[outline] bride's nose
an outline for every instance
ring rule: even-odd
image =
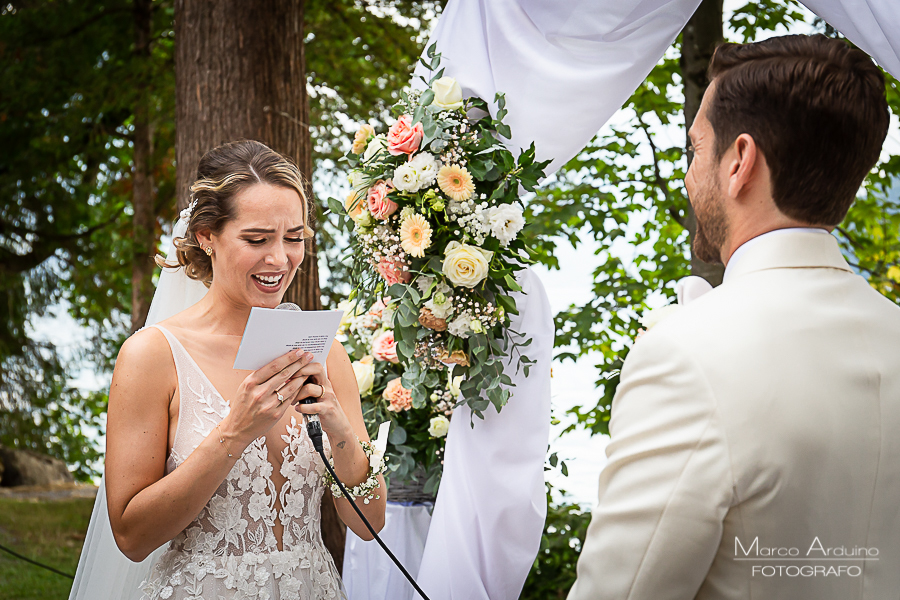
[[[284,242],[277,242],[272,245],[270,250],[265,259],[265,263],[274,266],[281,266],[287,263],[287,253],[285,247]]]

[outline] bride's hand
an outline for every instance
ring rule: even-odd
[[[296,410],[302,414],[318,414],[323,430],[332,438],[345,438],[352,437],[353,432],[352,427],[337,398],[331,383],[326,374],[324,366],[318,362],[311,362],[298,371],[298,377],[305,377],[305,384],[301,387],[293,400]],[[305,404],[299,402],[308,398],[314,399],[315,403]]]
[[[238,388],[235,399],[230,402],[230,412],[220,424],[219,428],[224,436],[232,438],[242,447],[246,447],[255,439],[264,434],[282,417],[297,393],[308,378],[299,372],[314,358],[312,354],[299,350],[290,352],[274,360],[247,376]],[[278,394],[282,395],[283,401],[279,401]]]

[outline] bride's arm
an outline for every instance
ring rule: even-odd
[[[358,440],[369,441],[361,409],[359,392],[351,362],[343,346],[335,340],[327,360],[327,379],[319,363],[313,363],[302,369],[299,373],[314,375],[300,391],[296,399],[319,395],[318,382],[323,382],[325,390],[322,398],[314,405],[297,405],[298,412],[318,413],[330,443],[336,475],[348,490],[366,480],[369,474],[369,460]],[[356,499],[356,504],[377,533],[384,525],[386,501],[386,488],[383,476],[378,475],[379,486],[372,492],[380,498],[365,503],[362,498]],[[335,505],[339,516],[346,525],[363,540],[372,540],[372,536],[346,499],[335,497]]]
[[[141,561],[154,550],[175,537],[200,513],[248,445],[272,426],[290,405],[286,402],[279,406],[273,390],[309,361],[308,355],[302,358],[293,353],[285,355],[247,377],[240,387],[229,414],[177,469],[166,476],[165,466],[168,449],[169,403],[177,383],[171,353],[162,333],[151,327],[128,338],[119,352],[110,389],[107,428],[106,487],[110,520],[116,543],[125,555],[133,561]],[[282,391],[286,395],[295,393],[303,382],[301,378],[288,383]]]

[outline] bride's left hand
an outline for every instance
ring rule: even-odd
[[[314,414],[318,415],[323,429],[330,437],[348,437],[348,434],[352,434],[352,427],[338,400],[331,383],[326,374],[324,366],[318,362],[311,362],[296,372],[295,377],[306,377],[306,382],[298,391],[292,402],[299,413],[310,415]],[[301,403],[301,401],[310,397],[316,402],[308,404]]]

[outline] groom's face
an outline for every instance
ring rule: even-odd
[[[720,176],[721,161],[716,157],[714,132],[706,115],[709,99],[714,90],[714,81],[706,90],[700,108],[689,133],[694,154],[691,164],[685,178],[685,186],[696,217],[696,231],[693,238],[692,247],[695,256],[706,263],[722,263],[721,252],[728,236],[728,221]]]

